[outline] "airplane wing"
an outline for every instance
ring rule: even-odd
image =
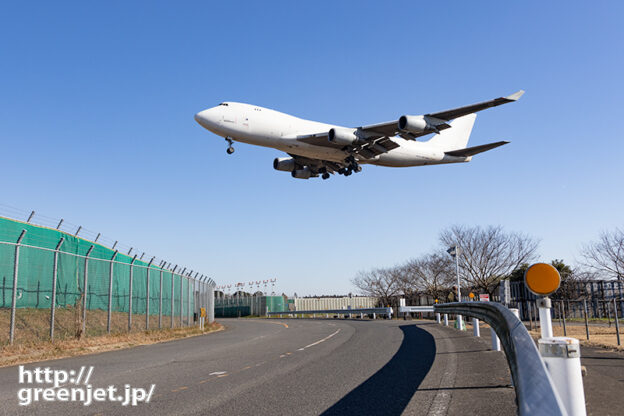
[[[459,117],[518,100],[525,92],[521,90],[506,97],[501,97],[491,100],[439,112],[423,114],[424,118],[431,122],[433,129],[427,129],[418,133],[400,129],[398,120],[357,127],[357,134],[361,139],[358,145],[345,146],[336,144],[329,141],[328,132],[321,132],[314,134],[297,136],[297,140],[314,145],[344,149],[360,154],[367,159],[400,146],[389,138],[399,136],[407,140],[414,140],[419,137],[431,134],[452,127],[447,122]]]

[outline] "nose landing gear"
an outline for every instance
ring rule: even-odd
[[[228,145],[227,151],[226,149],[227,154],[231,154],[234,153],[235,150],[232,145],[233,145],[233,140],[228,137],[225,138],[225,139],[228,143],[229,147]]]

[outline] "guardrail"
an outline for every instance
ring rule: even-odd
[[[432,306],[400,306],[398,312],[401,313],[433,313],[434,311],[434,307]]]
[[[435,313],[454,314],[474,317],[483,320],[491,326],[501,341],[511,373],[516,392],[516,398],[519,415],[566,415],[567,413],[563,404],[557,393],[551,378],[532,338],[520,320],[506,307],[497,303],[483,302],[455,302],[457,303],[440,304],[434,305]]]
[[[267,315],[269,316],[286,315],[300,315],[329,314],[340,315],[363,314],[370,314],[391,316],[392,308],[388,307],[381,308],[371,308],[349,309],[342,309],[320,310],[297,310],[293,311],[273,312],[268,312]]]

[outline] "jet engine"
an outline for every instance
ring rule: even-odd
[[[312,176],[312,172],[309,167],[305,166],[303,169],[293,170],[291,174],[293,178],[304,179],[308,179]]]
[[[292,172],[295,170],[296,166],[294,158],[276,158],[275,160],[274,158],[273,166],[275,170],[283,171]]]
[[[414,116],[404,115],[399,118],[398,125],[399,130],[404,130],[412,133],[419,134],[424,132],[428,130],[435,130],[435,126],[432,126],[424,116]]]
[[[358,140],[358,138],[355,134],[355,130],[340,128],[333,128],[329,130],[328,136],[328,140],[334,144],[346,146],[355,144]]]

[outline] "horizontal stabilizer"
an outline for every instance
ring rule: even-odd
[[[467,157],[475,155],[495,148],[509,143],[511,143],[507,141],[500,141],[498,142],[482,145],[455,150],[445,152],[446,155],[457,157]]]

